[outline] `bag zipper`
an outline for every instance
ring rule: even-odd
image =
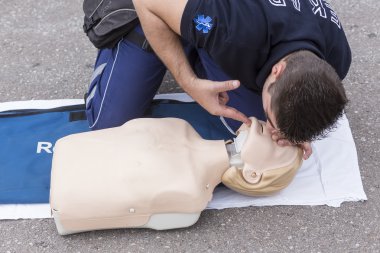
[[[100,6],[104,1],[105,0],[101,0],[101,1],[98,5],[93,12],[89,17],[91,20],[92,17]]]
[[[101,25],[104,20],[111,15],[117,12],[124,11],[130,11],[137,12],[133,9],[119,9],[117,10],[116,10],[110,13],[103,17],[99,23],[93,28],[96,29],[97,29],[98,26]]]

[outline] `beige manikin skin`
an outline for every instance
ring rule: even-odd
[[[202,139],[188,123],[180,119],[166,118],[162,119],[141,119],[133,120],[120,127],[72,135],[60,139],[55,146],[52,169],[50,201],[52,212],[60,235],[92,230],[133,227],[146,227],[156,229],[166,229],[190,226],[198,220],[200,213],[211,199],[213,190],[222,180],[228,187],[244,194],[249,194],[250,181],[256,180],[252,175],[252,168],[276,168],[292,164],[299,151],[294,147],[281,148],[274,143],[264,127],[264,134],[259,122],[253,118],[251,128],[243,125],[240,130],[242,134],[237,149],[242,152],[233,158],[231,164],[224,141],[211,141]]]
[[[222,175],[229,167],[229,160],[224,141],[207,141],[201,138],[191,126],[183,120],[171,118],[162,119],[143,119],[133,120],[120,127],[72,135],[59,140],[55,146],[52,168],[52,175],[50,199],[51,208],[59,231],[62,234],[99,229],[130,227],[142,227],[148,223],[152,215],[161,214],[167,214],[164,223],[173,220],[177,214],[187,214],[190,218],[182,222],[171,224],[147,225],[147,227],[158,229],[164,229],[189,226],[196,222],[200,213],[211,199],[215,186],[220,183]],[[184,220],[182,216],[178,219]]]

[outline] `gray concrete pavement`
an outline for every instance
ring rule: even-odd
[[[380,3],[376,0],[336,0],[331,2],[343,24],[353,51],[353,64],[345,83],[350,101],[347,111],[358,150],[359,162],[365,190],[368,196],[368,201],[343,204],[340,208],[299,206],[256,207],[204,212],[197,224],[190,228],[163,232],[129,229],[93,232],[63,237],[57,235],[53,220],[35,220],[0,221],[0,252],[292,252],[380,252],[380,112],[379,107],[380,81]],[[81,0],[62,1],[46,0],[20,0],[8,1],[0,0],[0,102],[18,100],[65,98],[81,98],[87,88],[96,52],[81,30],[82,19]],[[168,76],[161,91],[172,91],[179,90]]]

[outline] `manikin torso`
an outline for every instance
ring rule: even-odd
[[[200,213],[211,199],[213,190],[221,181],[224,174],[225,183],[240,186],[230,188],[246,194],[244,187],[239,181],[254,182],[262,169],[286,165],[297,157],[298,151],[292,148],[279,148],[261,130],[261,123],[254,119],[251,127],[242,126],[240,137],[233,144],[229,144],[227,149],[224,140],[212,141],[202,139],[188,123],[183,120],[172,118],[162,119],[141,119],[133,120],[120,127],[72,135],[58,141],[54,152],[51,187],[51,207],[59,232],[65,234],[91,230],[127,227],[148,227],[156,229],[165,229],[189,226],[196,222]]]

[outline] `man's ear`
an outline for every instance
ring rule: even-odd
[[[277,63],[272,67],[272,74],[275,78],[277,81],[285,69],[286,67],[286,63],[283,61],[281,61]]]

